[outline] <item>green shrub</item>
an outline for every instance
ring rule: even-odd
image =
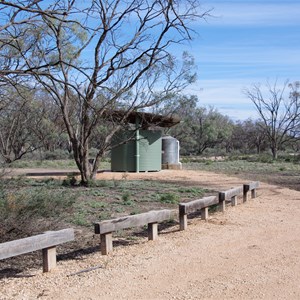
[[[231,161],[246,160],[248,161],[251,156],[247,155],[243,155],[235,153],[234,153],[230,154],[230,155],[226,157],[226,161]]]
[[[115,212],[119,213],[123,213],[125,211],[123,207],[116,207],[115,210]]]
[[[74,195],[71,197],[66,198],[64,191],[54,191],[42,188],[33,192],[30,192],[25,196],[23,204],[24,205],[19,214],[26,213],[34,214],[38,216],[47,217],[54,217],[61,212],[65,211],[66,209],[70,208],[75,201],[77,197]]]
[[[159,196],[160,202],[170,204],[178,204],[179,202],[179,196],[177,194],[171,193],[165,193],[160,195]]]
[[[85,213],[81,212],[77,212],[73,217],[74,218],[70,221],[74,224],[80,226],[84,226],[86,227],[91,226],[91,223],[87,221],[87,217]]]
[[[10,167],[17,168],[63,168],[65,169],[76,168],[76,165],[74,159],[65,159],[59,160],[61,159],[51,160],[27,160],[23,159],[25,160],[14,161],[14,162],[10,164]]]
[[[104,180],[100,180],[96,181],[97,188],[98,187],[112,187],[113,185],[112,181]]]
[[[300,156],[298,155],[294,155],[287,153],[280,153],[282,154],[278,155],[278,161],[286,162],[291,163],[299,163],[300,159]]]
[[[51,151],[47,151],[43,153],[45,155],[43,155],[45,160],[56,160],[69,159],[70,154],[69,153],[69,152],[64,150],[58,149],[57,150]]]
[[[43,187],[15,192],[5,192],[0,199],[1,215],[3,216],[11,214],[15,216],[18,216],[26,218],[37,217],[43,217],[47,218],[52,217],[56,217],[62,213],[64,213],[72,208],[72,204],[76,201],[76,195],[66,197],[63,190],[50,190]]]
[[[68,175],[66,179],[63,180],[62,185],[68,187],[77,185],[77,179],[72,175]]]
[[[191,194],[193,196],[197,197],[201,197],[205,192],[205,190],[201,188],[193,187],[188,187],[186,188],[179,188],[178,191],[179,192],[183,194]]]
[[[123,193],[122,197],[123,203],[123,205],[131,206],[135,203],[131,200],[131,194],[127,191]]]
[[[98,217],[100,221],[107,220],[111,218],[111,214],[108,212],[104,211],[100,213]]]
[[[106,207],[107,207],[107,203],[95,201],[91,201],[89,204],[91,208],[96,209],[102,209]]]
[[[87,194],[89,195],[99,197],[105,197],[106,195],[107,194],[102,191],[104,190],[96,189],[91,189],[91,190],[84,192],[86,196]]]
[[[89,179],[85,185],[87,187],[98,187],[98,184],[96,180],[90,179]]]
[[[2,220],[6,219],[11,211],[9,208],[9,205],[8,198],[4,190],[0,189],[0,216],[1,220]]]
[[[274,160],[272,156],[267,154],[263,154],[265,155],[259,155],[258,158],[258,162],[271,164],[274,163]]]

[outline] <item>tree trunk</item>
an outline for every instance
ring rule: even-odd
[[[260,144],[257,144],[256,146],[256,150],[258,151],[256,151],[258,155],[261,153],[261,149]]]
[[[80,172],[81,179],[80,184],[83,186],[88,186],[90,180],[94,179],[92,175],[91,170],[90,164],[88,160],[88,157],[83,157],[78,164],[77,161],[76,161],[78,168]]]
[[[91,175],[91,168],[89,162],[89,150],[87,142],[86,144],[85,142],[83,146],[77,139],[72,139],[71,141],[73,152],[74,159],[78,168],[80,172],[81,180],[80,184],[84,186],[87,186],[89,181],[92,179]]]
[[[273,147],[271,148],[273,160],[277,160],[278,156],[278,154],[277,147]]]

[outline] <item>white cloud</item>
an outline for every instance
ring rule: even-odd
[[[271,48],[261,47],[228,47],[221,45],[216,50],[216,47],[202,47],[199,52],[194,51],[195,59],[201,63],[201,61],[205,61],[207,63],[213,63],[217,62],[238,64],[240,63],[245,64],[257,63],[272,64],[275,62],[281,64],[296,64],[300,65],[299,56],[299,49],[295,48],[294,49],[286,47]]]
[[[208,25],[203,27],[203,23],[196,28],[200,35],[186,50],[194,55],[198,70],[199,81],[191,87],[188,92],[199,97],[199,105],[210,105],[235,120],[243,120],[250,117],[254,119],[258,117],[254,106],[241,91],[255,83],[264,83],[268,80],[273,83],[277,78],[279,84],[288,79],[292,82],[299,79],[300,62],[299,58],[300,46],[299,42],[300,14],[300,0],[277,1],[267,0],[262,1],[254,0],[214,0],[206,1],[203,6],[207,8],[215,7],[213,14],[220,17],[208,19]],[[173,53],[180,52],[178,47]]]
[[[243,93],[244,89],[249,87],[251,83],[248,79],[224,80],[219,79],[217,80],[200,80],[186,91],[191,94],[197,95],[199,99],[199,106],[211,106],[217,109],[221,113],[230,117],[233,121],[241,120],[245,120],[249,118],[255,119],[259,118],[253,104]],[[265,82],[264,78],[261,82]],[[253,82],[257,82],[255,79]]]
[[[213,1],[208,3],[204,3],[203,9],[215,8],[212,13],[215,18],[208,18],[208,22],[209,26],[215,25],[238,26],[236,25],[249,26],[266,25],[270,26],[299,24],[300,20],[299,12],[300,10],[300,4],[292,1],[283,1],[279,3],[274,1],[270,2],[260,2],[254,1],[250,3],[250,1]]]
[[[263,89],[268,79],[264,78],[255,78],[227,80],[218,79],[206,80],[200,80],[188,89],[186,93],[197,95],[199,99],[199,106],[211,106],[217,109],[221,113],[228,116],[233,120],[245,120],[249,118],[255,119],[259,118],[254,105],[243,92],[244,89],[251,88],[252,83],[261,83]],[[277,80],[277,87],[282,88],[286,79],[284,78],[280,79],[270,78],[268,82],[273,83]],[[298,79],[296,78],[291,78],[290,83]]]

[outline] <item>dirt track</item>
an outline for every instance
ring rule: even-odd
[[[103,256],[98,252],[84,256],[80,259],[59,262],[57,270],[43,275],[41,269],[29,270],[26,274],[33,277],[9,278],[0,281],[0,299],[149,299],[300,299],[300,192],[261,183],[257,198],[235,207],[229,207],[224,214],[218,213],[211,216],[207,223],[196,218],[189,221],[188,230],[180,232],[177,227],[167,229],[161,233],[158,240],[151,242],[140,240],[134,245],[116,247],[111,255]],[[227,189],[243,182],[239,179],[223,175],[204,172],[182,171],[163,171],[159,173],[137,174],[129,174],[129,180],[137,177],[199,182],[199,186],[215,188],[219,190]],[[123,174],[98,174],[101,178],[111,176],[116,179]],[[75,272],[95,267],[94,270],[74,275]]]

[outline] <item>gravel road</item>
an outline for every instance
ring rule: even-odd
[[[23,276],[5,278],[0,281],[0,299],[162,299],[300,299],[300,192],[261,183],[258,193],[258,197],[242,204],[240,198],[238,207],[228,207],[225,212],[212,214],[206,223],[198,218],[189,219],[187,231],[179,231],[177,226],[163,230],[156,241],[148,241],[142,238],[132,245],[114,247],[113,253],[102,257],[99,251],[80,257],[80,259],[59,261],[57,269],[49,273],[42,273],[41,269],[24,270]],[[139,178],[199,182],[199,186],[224,190],[246,182],[236,178],[207,172],[185,171],[164,171],[157,173],[129,174],[127,180]],[[98,174],[99,178],[112,176],[117,180],[117,174]]]

